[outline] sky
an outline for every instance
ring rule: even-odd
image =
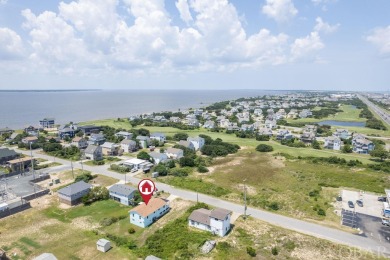
[[[82,0],[66,1],[44,0],[0,0],[0,89],[78,89],[82,88],[117,89],[224,89],[325,90],[390,91],[390,1],[386,0],[165,0]]]

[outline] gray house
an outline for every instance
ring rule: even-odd
[[[103,158],[102,148],[100,146],[92,145],[88,145],[84,152],[84,158],[87,159],[94,160],[99,161],[97,160],[102,160]]]
[[[135,141],[133,140],[125,139],[123,140],[122,140],[120,144],[121,148],[124,152],[129,153],[133,152],[137,150],[137,145]]]
[[[144,148],[148,148],[148,147],[150,143],[150,138],[146,136],[137,136],[136,139],[139,143],[139,146],[144,149]]]
[[[134,204],[133,200],[136,189],[133,188],[129,186],[122,184],[115,184],[109,188],[109,194],[110,198],[123,204],[128,206],[129,205]]]
[[[149,155],[152,159],[153,157],[154,162],[156,165],[160,163],[161,162],[166,162],[164,161],[168,160],[168,156],[166,154],[162,153],[154,152],[150,152]]]
[[[105,138],[103,134],[91,134],[91,135],[88,142],[89,144],[100,145],[104,144],[106,139]]]
[[[90,190],[92,187],[92,185],[88,184],[83,181],[79,181],[61,189],[56,193],[58,193],[59,201],[61,202],[72,206],[79,203],[80,202],[82,197],[86,195]]]
[[[4,164],[8,161],[15,159],[19,157],[19,154],[14,151],[7,148],[0,148],[0,165]]]

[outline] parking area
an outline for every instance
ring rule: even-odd
[[[383,203],[379,201],[378,202],[378,197],[377,195],[369,194],[362,192],[343,190],[341,195],[342,197],[342,209],[346,210],[347,211],[355,211],[356,213],[360,213],[366,215],[381,218],[382,216]],[[363,202],[363,207],[360,206],[356,204],[357,199],[358,200],[362,200]],[[348,201],[352,201],[354,204],[354,208],[350,208],[348,204]]]

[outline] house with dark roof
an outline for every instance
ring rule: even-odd
[[[230,230],[231,226],[230,222],[232,213],[231,211],[224,209],[218,208],[211,210],[209,210],[202,208],[193,211],[189,217],[188,222],[189,226],[193,227],[213,233],[222,237],[226,235],[226,233]]]
[[[11,134],[15,131],[7,127],[4,128],[0,128],[0,135],[7,134]]]
[[[14,151],[7,148],[0,148],[0,165],[2,165],[6,163],[8,161],[15,159],[19,157],[19,154]]]
[[[44,128],[53,128],[55,124],[55,119],[53,118],[45,118],[41,120],[40,119],[39,124]]]
[[[93,133],[99,133],[101,129],[101,126],[90,125],[86,125],[84,126],[78,126],[78,129],[82,131],[85,135],[91,135]]]
[[[129,139],[125,139],[123,140],[122,140],[120,144],[121,148],[124,152],[129,153],[133,152],[137,150],[137,143],[133,140]]]
[[[151,198],[147,204],[144,203],[136,207],[129,211],[130,219],[130,223],[131,223],[137,226],[144,228],[152,224],[153,223],[168,212],[170,208],[168,203],[169,202],[165,200],[160,198]]]
[[[29,135],[33,136],[37,136],[39,135],[39,131],[40,129],[36,127],[29,125],[31,126],[28,126],[24,128],[24,132],[28,134]]]
[[[71,138],[75,136],[75,130],[69,127],[65,127],[67,128],[60,129],[58,133],[59,137],[62,139],[66,138],[67,137]]]
[[[87,194],[89,194],[88,193],[92,187],[93,186],[83,181],[78,181],[80,182],[74,183],[57,191],[60,203],[61,202],[72,206],[81,202],[81,198]]]
[[[97,133],[99,134],[92,133],[90,137],[89,136],[88,144],[99,145],[100,145],[104,144],[106,140],[103,134]]]
[[[160,163],[160,162],[164,162],[168,160],[168,156],[166,154],[162,153],[154,152],[150,152],[149,155],[152,159],[153,158],[155,166],[156,165]]]
[[[100,146],[92,145],[88,145],[84,152],[84,158],[87,159],[98,161],[103,159],[102,148]]]
[[[109,188],[109,194],[110,198],[123,204],[128,206],[134,204],[134,200],[133,202],[135,192],[137,190],[127,185],[121,184],[115,184]]]

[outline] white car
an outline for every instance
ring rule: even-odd
[[[389,226],[390,226],[390,222],[389,219],[385,218],[382,218],[382,225]]]
[[[131,168],[131,173],[137,172],[139,170],[134,168],[132,170]]]

